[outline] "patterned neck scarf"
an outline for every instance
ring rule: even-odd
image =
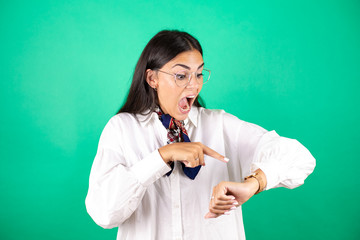
[[[164,114],[158,106],[155,110],[159,117],[159,119],[167,130],[167,144],[170,144],[178,142],[190,142],[187,132],[184,126],[184,121],[179,121],[173,118],[168,114]],[[201,166],[200,165],[194,168],[185,167],[185,166],[182,162],[181,164],[184,172],[189,178],[193,180],[196,176],[200,170]],[[170,165],[172,169],[165,175],[169,176],[173,170],[174,166],[174,164],[172,161]]]

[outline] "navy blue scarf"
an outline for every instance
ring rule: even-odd
[[[186,130],[184,126],[184,122],[176,120],[173,118],[168,114],[163,114],[161,110],[159,108],[154,110],[156,111],[156,112],[159,116],[159,118],[163,125],[167,130],[168,134],[167,135],[168,138],[167,143],[169,144],[177,142],[191,142],[189,138]],[[198,166],[194,168],[186,167],[184,163],[181,163],[184,172],[190,179],[194,180],[200,170],[201,166],[201,165]],[[170,167],[171,165],[171,170],[165,175],[169,176],[172,172],[174,167],[174,162],[171,162]]]

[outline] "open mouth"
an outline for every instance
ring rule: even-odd
[[[192,105],[195,100],[195,95],[191,95],[193,96],[188,96],[181,99],[178,104],[179,108],[182,113],[188,113],[190,110]]]

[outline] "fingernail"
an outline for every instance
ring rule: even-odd
[[[230,208],[232,209],[230,210],[235,210],[237,208],[234,206]]]
[[[226,215],[230,215],[230,212],[228,211],[223,213]]]
[[[234,200],[235,198],[236,197],[232,196],[231,200]]]
[[[224,156],[224,161],[227,162],[229,162],[229,159],[225,157]]]
[[[232,204],[237,205],[238,205],[240,204],[236,201]]]

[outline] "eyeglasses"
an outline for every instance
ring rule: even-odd
[[[170,75],[174,76],[175,82],[177,86],[181,87],[185,87],[190,83],[192,74],[194,73],[196,79],[199,85],[200,84],[205,84],[210,79],[211,71],[206,69],[204,69],[201,71],[196,72],[191,72],[187,70],[183,70],[176,73],[171,73],[165,72],[161,70],[157,69],[157,71]]]

